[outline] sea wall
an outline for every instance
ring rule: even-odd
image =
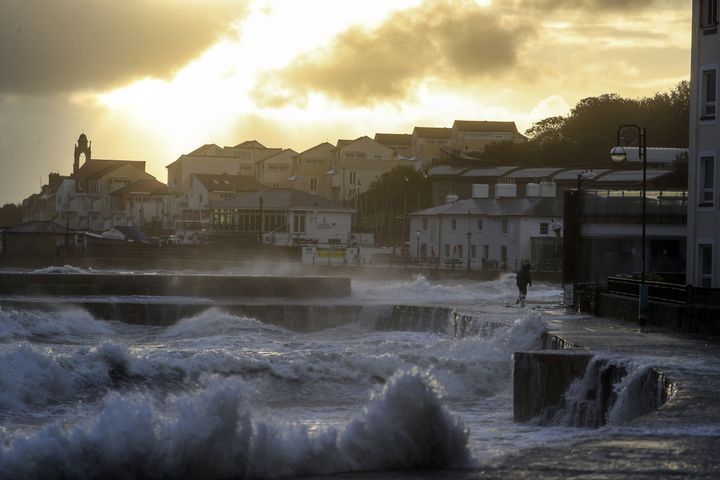
[[[688,305],[654,300],[649,300],[648,305],[648,315],[647,324],[684,332],[720,334],[720,306],[692,304]],[[595,311],[588,312],[601,317],[630,321],[637,321],[638,309],[638,297],[635,297],[603,292],[597,294]]]
[[[215,298],[272,297],[295,298],[332,298],[349,296],[351,292],[351,280],[346,277],[319,277],[202,275],[136,274],[60,273],[0,273],[0,295],[105,295],[197,296]]]
[[[513,356],[513,417],[515,422],[527,422],[534,418],[542,416],[549,408],[557,408],[561,403],[563,398],[571,383],[582,376],[592,357],[591,354],[571,352],[572,351],[549,351],[515,352]]]
[[[674,385],[663,373],[651,368],[638,372],[630,379],[625,379],[630,374],[624,364],[605,357],[599,357],[586,350],[575,350],[570,342],[553,335],[547,335],[544,342],[547,347],[564,349],[521,352],[515,352],[513,356],[513,417],[516,422],[534,422],[541,425],[559,425],[596,428],[606,424],[611,410],[618,400],[619,383],[627,381],[624,394],[629,396],[624,403],[624,411],[617,415],[625,421],[655,410],[667,401],[674,389]]]

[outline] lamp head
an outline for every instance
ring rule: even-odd
[[[610,156],[611,160],[615,163],[620,163],[625,162],[627,158],[627,154],[624,148],[618,145],[612,148],[610,152]]]

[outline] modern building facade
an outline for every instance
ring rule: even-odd
[[[720,64],[720,40],[718,8],[718,0],[693,0],[692,32],[690,121],[690,144],[688,170],[688,211],[686,283],[700,287],[720,287],[720,199],[718,187],[718,152],[720,148],[720,125],[718,121],[718,71]]]

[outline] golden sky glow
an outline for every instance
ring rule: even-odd
[[[146,160],[148,171],[165,182],[165,165],[203,144],[233,145],[252,138],[268,146],[303,150],[321,142],[385,132],[410,134],[414,126],[451,126],[453,119],[514,120],[522,131],[541,118],[566,113],[580,98],[613,92],[633,98],[668,89],[689,76],[690,1],[548,0],[369,0],[357,1],[317,0],[129,0],[122,2],[0,0],[0,61],[4,72],[0,79],[0,202],[17,201],[36,191],[49,172],[70,173],[73,142],[83,130],[93,142],[94,157]]]

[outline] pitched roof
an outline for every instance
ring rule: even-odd
[[[11,233],[58,233],[63,234],[68,232],[66,227],[55,222],[47,220],[48,221],[32,221],[20,224],[5,231]]]
[[[125,186],[110,193],[110,195],[120,195],[130,193],[138,193],[159,195],[166,194],[168,190],[166,185],[154,178],[142,179],[130,183]]]
[[[513,166],[499,166],[495,167],[491,167],[471,169],[464,172],[462,174],[463,177],[501,177],[518,168],[519,167]]]
[[[332,201],[294,189],[272,189],[248,194],[237,198],[224,200],[210,204],[208,208],[235,209],[258,209],[259,205],[259,200],[262,196],[264,209],[281,210],[316,210],[331,211],[354,212],[354,209],[345,206],[337,202]]]
[[[325,146],[329,146],[332,150],[336,147],[335,146],[328,142],[323,142],[308,149],[304,151],[299,153],[298,156],[307,154],[308,153],[314,150]]]
[[[234,148],[244,148],[263,149],[268,148],[259,142],[255,140],[247,140],[233,147]]]
[[[386,146],[395,145],[411,145],[412,135],[408,134],[382,133],[376,133],[374,139],[377,142],[382,144]]]
[[[210,192],[217,191],[251,192],[260,190],[265,187],[261,184],[252,176],[243,175],[213,174],[194,174],[195,178]]]
[[[339,150],[353,143],[356,140],[344,139],[339,139],[336,146],[335,150]]]
[[[441,138],[448,139],[452,137],[452,129],[445,127],[415,127],[413,131],[413,135],[426,138]]]
[[[504,176],[507,178],[516,178],[520,179],[525,178],[525,179],[530,178],[542,178],[549,177],[561,171],[563,169],[560,167],[547,167],[545,168],[521,168],[513,171]]]
[[[411,216],[463,215],[467,215],[469,211],[471,215],[500,216],[528,216],[563,217],[563,204],[561,200],[554,198],[535,198],[503,198],[497,199],[487,198],[466,199],[448,203],[420,211],[410,213]]]
[[[191,156],[195,156],[200,155],[206,150],[209,148],[213,147],[217,149],[221,149],[218,145],[214,144],[204,144],[204,145],[191,152],[186,155]]]
[[[291,149],[277,149],[278,151],[271,154],[258,160],[257,163],[261,163],[274,157],[284,153],[286,152],[290,152],[292,153],[291,158],[298,153]]]
[[[90,178],[97,178],[125,166],[131,166],[145,172],[145,161],[119,160],[112,160],[92,159],[87,161],[78,169],[76,181],[81,181]]]
[[[453,125],[453,128],[461,131],[488,132],[519,133],[515,124],[515,122],[507,121],[474,121],[456,120]]]

